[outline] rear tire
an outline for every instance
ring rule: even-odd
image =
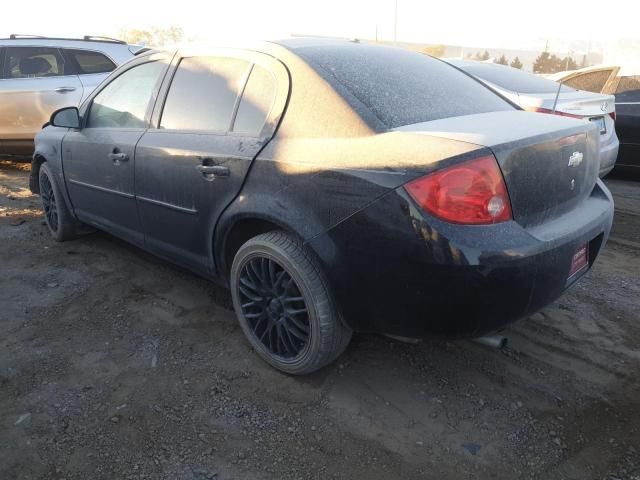
[[[40,194],[46,223],[51,234],[55,240],[60,242],[72,239],[78,236],[78,231],[82,224],[76,220],[68,209],[55,178],[45,161],[40,167],[39,174],[39,180]]]
[[[256,352],[268,363],[284,373],[299,375],[308,374],[325,366],[337,358],[346,349],[353,332],[344,325],[329,290],[328,285],[316,261],[304,247],[300,240],[280,231],[262,234],[246,242],[235,255],[231,270],[231,289],[234,307],[242,329]]]

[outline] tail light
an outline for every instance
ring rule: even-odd
[[[506,186],[501,172],[494,156],[489,155],[461,163],[414,180],[406,184],[405,188],[418,205],[429,213],[441,219],[451,223],[476,225],[497,223],[512,220],[511,206]]]
[[[613,111],[609,113],[609,115],[615,123],[616,119],[616,113],[617,112]]]
[[[550,109],[542,108],[535,108],[533,111],[540,113],[552,114],[565,117],[580,119],[584,119],[586,117],[579,115],[577,115],[559,111],[558,110],[554,111]]]

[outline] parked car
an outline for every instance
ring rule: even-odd
[[[73,238],[84,224],[104,230],[229,287],[241,327],[257,353],[274,367],[292,374],[309,373],[331,362],[346,348],[353,330],[411,337],[442,335],[465,338],[483,335],[550,304],[590,268],[608,238],[613,214],[612,196],[598,177],[598,130],[593,123],[521,111],[476,80],[441,61],[402,49],[328,40],[294,39],[242,48],[179,50],[174,56],[147,52],[116,70],[81,106],[56,111],[50,125],[37,135],[30,188],[41,196],[47,224],[56,241]]]
[[[109,38],[86,36],[82,39],[67,39],[20,35],[12,35],[8,38],[0,39],[0,154],[31,154],[33,150],[33,140],[35,135],[49,119],[52,112],[64,106],[79,105],[105,77],[119,65],[133,57],[143,47],[126,44],[122,41]]]
[[[615,98],[611,95],[604,95],[578,90],[515,68],[502,65],[469,60],[453,60],[446,61],[479,79],[488,86],[526,110],[588,120],[596,124],[600,131],[600,165],[599,174],[602,178],[613,169],[618,154],[619,142],[616,132],[615,123],[616,117]]]
[[[616,66],[597,66],[583,69],[573,72],[566,72],[558,75],[557,79],[572,87],[580,86],[587,90],[598,93],[611,94],[615,95],[616,113],[616,129],[620,142],[619,154],[616,165],[617,169],[625,169],[640,172],[640,76],[637,72],[627,71]]]

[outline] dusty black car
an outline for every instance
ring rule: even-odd
[[[238,319],[252,346],[268,362],[286,373],[308,373],[334,360],[346,347],[354,330],[414,337],[433,335],[472,337],[493,331],[552,302],[591,266],[609,236],[613,212],[612,197],[598,177],[598,130],[586,122],[522,111],[469,76],[439,60],[403,50],[348,42],[297,39],[242,47],[144,54],[114,72],[79,109],[60,109],[37,137],[30,187],[41,195],[49,230],[58,241],[72,238],[90,224],[230,287]]]

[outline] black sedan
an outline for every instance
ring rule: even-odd
[[[616,125],[620,141],[620,148],[617,165],[621,169],[627,169],[636,173],[640,173],[640,75],[633,76],[621,76],[617,78],[617,86],[615,95],[617,116]]]
[[[346,347],[354,330],[412,337],[439,335],[468,338],[494,331],[551,303],[590,267],[608,238],[614,211],[610,194],[598,177],[598,130],[586,122],[522,111],[472,78],[440,60],[403,50],[348,42],[298,39],[244,47],[143,54],[115,71],[80,108],[60,109],[37,137],[30,188],[41,195],[47,223],[56,240],[72,239],[89,226],[104,230],[229,287],[240,325],[258,354],[277,369],[294,374],[310,373],[334,360]]]

